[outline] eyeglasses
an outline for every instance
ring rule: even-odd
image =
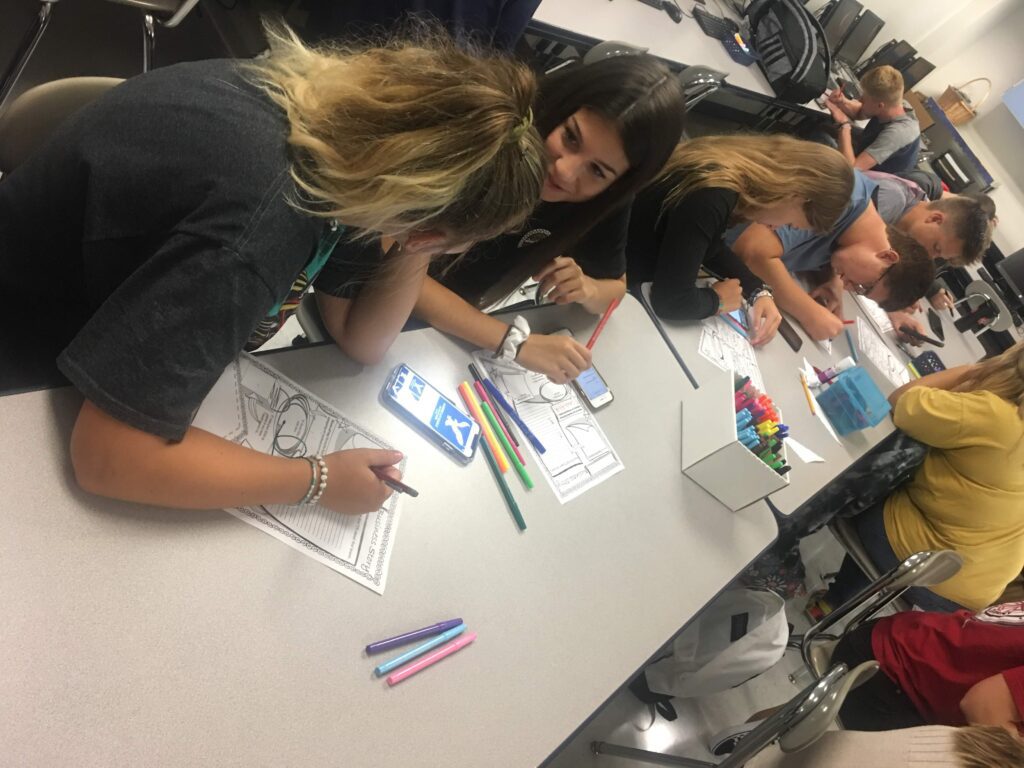
[[[852,289],[855,294],[862,296],[866,296],[872,292],[885,278],[888,273],[895,265],[895,262],[885,269],[878,279],[866,286],[858,283],[853,283]]]

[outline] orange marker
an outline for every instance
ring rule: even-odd
[[[480,381],[474,381],[473,385],[481,401],[486,402],[497,417],[499,411],[496,405],[492,402],[483,385]],[[514,441],[510,433],[500,419],[497,420],[498,425],[516,456],[519,460],[520,464],[525,465],[525,461]]]
[[[510,467],[509,461],[492,430],[471,388],[467,382],[462,382],[457,389],[469,409],[471,414],[480,426],[487,444],[496,460],[501,473],[507,472]]]

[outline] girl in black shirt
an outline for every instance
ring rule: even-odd
[[[349,228],[390,238],[399,244],[357,298],[339,301],[335,330],[339,345],[354,356],[380,355],[405,323],[433,257],[521,225],[538,201],[546,166],[544,147],[530,116],[536,81],[526,66],[501,56],[473,57],[443,39],[326,51],[309,50],[285,30],[271,31],[272,53],[259,62],[209,61],[162,68],[123,83],[67,120],[48,144],[0,182],[0,294],[9,313],[30,313],[46,331],[38,341],[60,351],[57,366],[86,397],[72,435],[71,456],[78,481],[86,490],[117,498],[172,507],[211,508],[313,502],[347,514],[376,510],[391,492],[373,470],[401,460],[394,451],[355,450],[332,452],[317,461],[262,454],[191,426],[194,413],[230,361],[275,330],[326,263],[343,273],[346,265],[335,246]],[[0,334],[0,372],[18,368],[24,357],[9,353],[22,330],[10,323]]]
[[[750,312],[751,342],[762,345],[773,337],[781,319],[770,293],[722,243],[722,236],[728,227],[745,219],[773,227],[787,225],[827,232],[848,207],[854,176],[840,154],[833,149],[782,135],[732,135],[696,138],[679,144],[657,182],[642,192],[634,204],[627,245],[628,275],[631,286],[652,281],[651,298],[655,313],[668,319],[698,319],[740,308],[744,290],[752,301]],[[713,273],[729,278],[699,289],[695,283],[699,271],[705,263]]]
[[[509,329],[508,323],[482,311],[514,292],[532,276],[540,281],[539,294],[558,303],[577,303],[596,315],[625,293],[625,243],[631,195],[656,176],[680,138],[683,121],[683,95],[677,79],[660,61],[649,55],[621,55],[563,69],[542,79],[534,110],[538,129],[545,140],[549,165],[539,207],[520,231],[476,243],[453,267],[439,263],[424,283],[414,313],[435,327],[485,349],[497,349]],[[590,366],[590,351],[571,337],[530,334],[516,354],[517,362],[562,384]],[[324,322],[333,337],[334,297],[348,295],[355,287],[338,284],[338,292],[321,283],[318,301]],[[370,258],[377,258],[386,244],[374,244]]]

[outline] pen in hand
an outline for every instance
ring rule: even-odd
[[[393,490],[414,497],[419,496],[418,491],[400,481],[396,480],[386,473],[384,467],[376,466],[371,466],[370,469],[383,483]]]

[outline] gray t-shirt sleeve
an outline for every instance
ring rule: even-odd
[[[926,196],[923,190],[911,181],[883,173],[868,172],[869,176],[878,184],[875,200],[880,217],[888,224],[896,224],[906,212],[919,203],[926,200]]]
[[[250,259],[212,241],[186,233],[175,233],[110,295],[59,356],[57,366],[85,397],[119,420],[135,428],[174,441],[182,439],[198,407],[228,364],[237,356],[258,323],[277,299],[276,293],[254,269]]]
[[[896,152],[910,144],[920,136],[920,128],[912,107],[907,101],[903,105],[907,113],[885,125],[878,136],[872,143],[865,147],[860,151],[869,153],[877,164],[882,164]]]

